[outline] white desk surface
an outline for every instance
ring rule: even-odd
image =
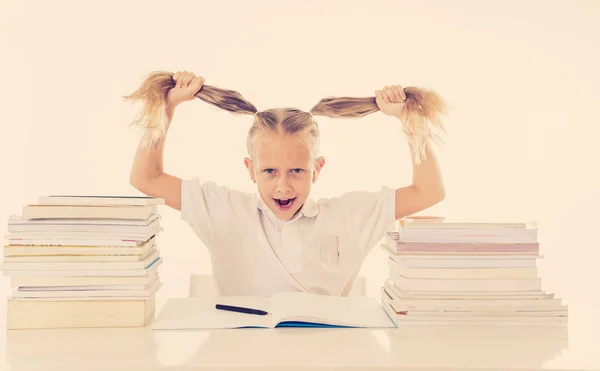
[[[227,367],[232,370],[263,366],[273,369],[310,369],[314,367],[338,367],[343,366],[364,369],[388,368],[430,370],[466,369],[539,370],[600,370],[600,327],[596,309],[588,302],[571,302],[570,307],[570,323],[566,328],[545,327],[482,328],[434,327],[401,327],[397,329],[245,329],[209,331],[154,331],[147,328],[117,329],[14,330],[2,331],[4,345],[0,359],[5,370],[29,371],[34,370],[185,370]]]

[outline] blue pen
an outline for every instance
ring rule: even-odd
[[[241,307],[226,305],[220,304],[216,304],[216,309],[230,311],[249,314],[262,315],[268,315],[269,313],[265,311],[254,309]]]

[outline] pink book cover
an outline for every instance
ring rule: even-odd
[[[506,243],[427,243],[409,242],[405,243],[394,241],[395,245],[389,246],[397,251],[419,251],[442,252],[530,252],[535,253],[539,252],[539,243],[518,243],[514,244]]]

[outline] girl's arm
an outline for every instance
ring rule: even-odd
[[[140,143],[136,152],[130,174],[130,184],[141,192],[149,196],[161,198],[165,200],[165,204],[177,210],[181,210],[181,179],[166,173],[163,170],[163,156],[166,133],[162,137],[149,146],[143,145],[143,139]],[[167,130],[171,122],[175,111],[175,106],[167,106]]]
[[[175,74],[172,78],[176,83],[168,92],[164,102],[166,121],[164,133],[148,146],[143,139],[140,143],[136,152],[130,175],[130,184],[146,195],[164,199],[166,205],[181,212],[181,189],[182,179],[163,172],[163,160],[164,144],[167,132],[173,118],[176,107],[181,103],[192,100],[197,92],[201,89],[204,83],[204,78],[186,70]],[[134,96],[138,99],[148,93],[143,86]]]
[[[411,185],[397,189],[395,193],[395,219],[397,220],[409,215],[422,211],[442,201],[445,196],[445,191],[442,178],[437,159],[431,145],[430,138],[425,138],[423,144],[423,153],[415,153],[417,147],[409,145],[413,167],[413,179]],[[404,125],[408,125],[412,134],[421,134],[414,131],[424,129],[407,122],[409,118],[406,104],[411,104],[414,111],[417,105],[423,104],[444,111],[440,100],[436,99],[432,103],[421,99],[418,101],[413,98],[412,102],[407,102],[407,96],[403,88],[399,84],[390,86],[385,86],[383,90],[376,90],[376,102],[382,113],[399,119]],[[431,100],[435,95],[431,93],[425,94],[420,93],[419,95],[426,95]]]
[[[413,166],[413,180],[410,186],[399,188],[396,190],[395,213],[396,220],[400,219],[406,216],[417,213],[438,203],[444,199],[445,195],[445,190],[437,159],[429,141],[425,146],[426,154],[426,158],[421,157],[419,163],[415,160],[415,154],[411,148],[411,155]]]

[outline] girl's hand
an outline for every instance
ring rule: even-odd
[[[390,86],[385,86],[383,90],[376,90],[376,102],[381,112],[387,115],[392,116],[399,117],[400,113],[405,106],[406,96],[403,88],[399,85],[394,85]]]
[[[192,100],[198,91],[200,91],[205,81],[203,77],[196,77],[194,73],[185,71],[181,72],[177,72],[173,77],[173,80],[176,81],[176,86],[169,90],[167,97],[167,105],[174,107],[183,102]]]

